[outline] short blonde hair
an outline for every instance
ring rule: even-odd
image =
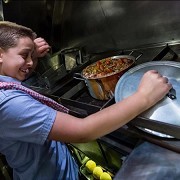
[[[17,45],[17,41],[21,38],[26,37],[28,37],[33,40],[36,38],[36,33],[32,31],[33,30],[29,28],[12,22],[6,21],[0,21],[0,48],[4,49],[5,50],[10,49],[8,48],[15,47]]]

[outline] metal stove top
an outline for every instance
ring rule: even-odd
[[[67,73],[67,75],[55,83],[52,88],[41,91],[40,92],[50,97],[59,102],[70,109],[70,113],[78,117],[85,117],[102,109],[114,103],[115,103],[114,97],[108,100],[98,100],[91,97],[86,86],[84,82],[73,78],[73,74],[76,72],[81,72],[83,68],[92,63],[105,57],[122,54],[133,54],[136,58],[141,53],[141,57],[137,60],[137,64],[139,64],[150,61],[175,61],[180,62],[179,54],[180,48],[180,44],[171,44],[173,45],[166,44],[168,45],[163,45],[152,47],[146,47],[137,49],[112,52],[104,52],[97,54],[92,54],[88,61],[85,60],[84,63],[80,64],[73,69]],[[153,141],[157,142],[161,145],[176,151],[180,151],[180,144],[175,143],[175,146],[173,142],[180,142],[176,139],[170,140],[172,144],[166,139],[168,143],[162,144],[166,141],[157,141],[158,138],[143,132],[140,132],[129,126],[125,126],[120,129],[103,138],[110,138],[111,145],[117,145],[119,140],[117,134],[122,133],[128,136],[134,136],[134,135],[150,140],[148,141]],[[141,125],[145,126],[144,125],[142,120],[142,123],[138,118],[137,122],[139,121]],[[153,129],[153,125],[148,125],[149,127]],[[133,124],[138,126],[138,123]],[[111,139],[117,139],[114,141]],[[154,129],[157,130],[157,128]]]
[[[57,84],[59,84],[51,90],[51,95],[58,96],[62,104],[67,105],[72,105],[79,108],[86,109],[88,114],[94,113],[94,112],[104,108],[110,105],[115,102],[113,97],[109,100],[98,100],[91,97],[86,86],[84,82],[73,78],[73,73],[77,71],[71,72],[73,72],[70,77],[65,78],[65,81],[60,80]],[[158,61],[162,60],[175,61],[179,61],[179,57],[177,53],[174,50],[178,51],[178,47],[180,47],[180,46],[172,46],[166,45],[166,46],[150,48],[143,49],[129,50],[117,52],[108,52],[90,55],[92,56],[90,62],[93,62],[102,58],[114,55],[118,53],[119,54],[133,54],[135,57],[140,56],[136,63],[139,64],[149,61]],[[86,66],[82,66],[83,67],[79,69],[78,68],[78,72],[82,72],[80,71]],[[82,107],[81,105],[82,102]]]

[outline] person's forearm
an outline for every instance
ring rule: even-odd
[[[90,139],[95,139],[98,137],[102,136],[119,128],[134,118],[139,114],[146,110],[149,106],[148,107],[148,102],[139,95],[141,94],[135,93],[135,94],[116,104],[112,106],[102,110],[97,113],[87,117],[84,120],[84,129],[87,135],[84,137],[88,137],[90,141]]]
[[[50,133],[48,138],[51,139],[59,141],[71,142],[75,143],[86,142],[93,140],[94,140],[107,134],[119,128],[134,118],[139,114],[146,110],[150,106],[151,102],[150,104],[147,99],[141,97],[140,93],[136,93],[122,101],[106,108],[94,114],[90,115],[83,119],[74,117],[65,113],[63,113],[57,112],[56,120],[55,121],[52,128],[53,129]]]
[[[30,76],[32,72],[36,69],[38,61],[39,61],[39,59],[44,57],[47,56],[49,51],[50,51],[50,47],[48,43],[42,38],[40,37],[41,38],[37,38],[34,40],[35,46],[35,50],[32,58],[33,62],[33,64],[28,75],[29,76]]]

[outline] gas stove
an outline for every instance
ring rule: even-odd
[[[114,97],[113,97],[108,100],[99,100],[92,97],[91,96],[88,91],[87,87],[84,81],[78,80],[74,78],[73,77],[74,73],[81,72],[83,68],[92,63],[96,61],[105,57],[107,57],[115,55],[122,55],[126,54],[127,55],[132,55],[133,53],[133,56],[137,57],[136,65],[146,62],[151,61],[175,61],[180,62],[180,60],[178,54],[177,54],[179,49],[176,49],[180,46],[171,46],[167,44],[167,45],[164,46],[154,47],[143,49],[124,50],[120,51],[110,52],[105,52],[96,54],[92,54],[91,56],[92,57],[87,60],[85,60],[85,63],[80,65],[69,71],[68,75],[62,79],[59,80],[49,92],[52,96],[64,105],[67,106],[73,111],[80,115],[85,116],[91,114],[100,110],[114,103],[115,103]],[[63,54],[67,54],[64,51]],[[77,113],[79,109],[80,113]],[[81,113],[84,112],[84,114]]]
[[[53,84],[49,87],[44,88],[44,87],[39,88],[39,92],[45,95],[50,97],[58,102],[62,104],[70,109],[70,114],[74,115],[78,117],[85,117],[91,114],[101,110],[115,103],[114,97],[107,100],[98,100],[92,97],[91,96],[84,81],[78,80],[74,78],[74,73],[80,73],[86,66],[103,58],[112,56],[117,55],[132,55],[138,57],[136,63],[138,65],[150,61],[173,61],[180,62],[179,54],[180,44],[166,44],[164,45],[156,45],[152,47],[145,47],[137,49],[126,50],[106,52],[104,52],[88,55],[90,56],[83,56],[81,50],[77,49],[70,49],[62,51],[58,56],[60,57],[61,61],[66,67],[67,65],[66,58],[69,62],[69,57],[74,58],[75,66],[73,66],[71,70],[67,70],[67,75],[59,79]],[[138,116],[133,122],[124,126],[116,131],[111,133],[106,136],[101,138],[101,142],[102,141],[109,144],[115,148],[122,151],[123,147],[126,147],[124,152],[128,151],[128,154],[137,142],[137,138],[142,138],[155,143],[166,148],[176,151],[180,152],[180,144],[178,138],[161,138],[145,132],[136,127],[138,126],[147,127],[151,129],[156,131],[161,129],[161,124],[152,123],[148,123]],[[180,127],[175,127],[175,135],[179,136]],[[171,134],[174,130],[174,126],[166,126]],[[126,144],[126,146],[119,148],[120,142]],[[131,137],[128,141],[126,137]],[[123,138],[119,138],[124,134]]]

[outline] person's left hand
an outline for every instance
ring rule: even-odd
[[[34,41],[35,47],[35,55],[38,59],[38,57],[43,57],[49,52],[51,47],[49,45],[43,38],[39,37],[40,38],[36,38]]]
[[[37,65],[39,58],[41,58],[45,56],[48,52],[50,52],[51,47],[49,45],[43,38],[39,37],[35,39],[34,40],[34,52],[32,56],[33,65],[32,66],[29,71],[29,75],[28,73],[27,77],[33,72]]]

